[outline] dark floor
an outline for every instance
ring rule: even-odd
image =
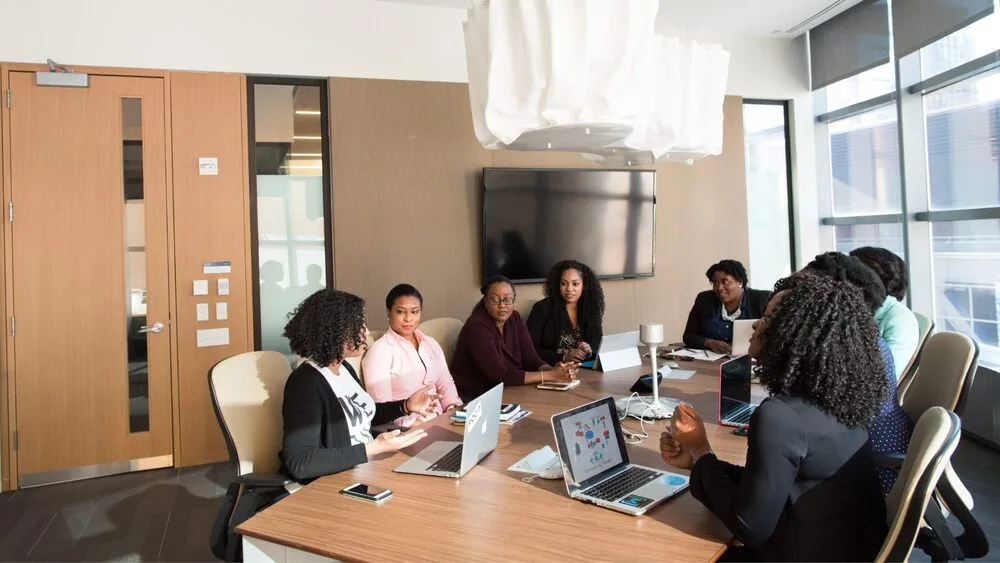
[[[0,561],[216,561],[208,548],[208,536],[232,473],[225,464],[179,469],[164,469],[22,490],[0,494]],[[992,551],[985,560],[1000,561],[1000,453],[964,438],[955,456],[956,471],[976,498],[974,513],[989,536]],[[912,561],[928,561],[924,554],[915,552]]]

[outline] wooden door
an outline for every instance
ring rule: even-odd
[[[167,201],[164,83],[162,79],[91,75],[88,88],[36,86],[34,72],[11,71],[8,82],[11,92],[10,125],[10,173],[13,303],[14,381],[16,397],[17,467],[20,486],[170,464],[172,443],[168,295]]]

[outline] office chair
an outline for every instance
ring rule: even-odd
[[[919,313],[913,312],[918,321],[918,343],[915,352],[905,367],[901,372],[900,378],[897,384],[897,398],[902,402],[902,397],[910,383],[919,365],[921,354],[928,338],[935,326],[933,320],[926,316]]]
[[[923,347],[918,367],[901,396],[901,406],[913,420],[917,420],[931,408],[939,407],[961,416],[976,374],[979,352],[976,342],[964,334],[952,332],[940,332],[929,337]],[[984,556],[989,551],[989,544],[984,532],[971,513],[974,504],[972,495],[961,481],[949,460],[937,487],[935,498],[943,510],[942,515],[954,515],[965,531],[953,541],[961,548],[961,552],[949,555],[976,558]],[[956,544],[949,540],[952,534],[942,519],[938,525],[928,521],[946,548],[953,552]]]
[[[459,335],[464,323],[458,319],[450,318],[436,318],[421,323],[419,327],[420,331],[437,341],[444,353],[447,365],[450,367]]]
[[[899,478],[886,499],[887,516],[889,532],[875,562],[907,561],[920,532],[922,521],[928,508],[933,506],[930,499],[935,487],[958,444],[961,426],[958,416],[941,407],[936,406],[929,409],[920,417],[911,439],[908,452],[901,466]]]
[[[226,443],[230,462],[236,473],[236,480],[229,486],[225,500],[212,530],[211,538],[213,554],[226,561],[237,561],[241,559],[241,537],[233,532],[234,528],[284,492],[296,486],[293,481],[278,473],[280,462],[278,454],[282,444],[282,407],[284,386],[292,370],[287,358],[278,352],[261,351],[240,354],[220,361],[211,368],[208,375],[209,388],[212,404]]]
[[[349,364],[357,376],[357,378],[362,388],[366,388],[364,381],[363,366],[364,353],[361,356],[346,358],[345,362]],[[373,344],[375,339],[371,330],[367,333],[365,353]]]
[[[372,342],[379,339],[382,335],[384,335],[386,331],[380,330],[369,330],[368,333],[370,337]]]

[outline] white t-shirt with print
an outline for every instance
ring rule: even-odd
[[[375,409],[375,403],[371,396],[366,392],[342,365],[336,375],[327,367],[315,366],[322,374],[339,400],[347,421],[352,445],[362,444],[372,440],[371,427]]]

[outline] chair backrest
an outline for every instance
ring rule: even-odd
[[[446,361],[450,368],[459,335],[464,324],[463,321],[453,318],[436,318],[421,323],[419,328],[423,333],[437,341],[444,353]]]
[[[958,444],[961,424],[957,415],[941,407],[935,406],[927,410],[919,419],[909,444],[906,457],[896,482],[886,499],[887,517],[889,532],[876,561],[906,561],[915,542],[927,505],[936,485]]]
[[[902,408],[906,411],[913,420],[918,420],[927,409],[933,406],[940,406],[950,411],[960,414],[973,381],[978,363],[978,347],[974,340],[963,334],[952,332],[939,332],[930,336],[923,347],[919,366],[900,398]]]
[[[382,330],[371,330],[371,328],[368,332],[372,342],[379,339],[386,331]]]
[[[278,456],[282,441],[283,427],[281,411],[285,384],[291,372],[291,366],[283,354],[272,351],[260,351],[240,354],[220,361],[211,368],[208,375],[211,400],[227,446],[231,463],[235,466],[239,475],[255,472],[275,473],[281,465]]]
[[[908,363],[900,373],[900,378],[897,385],[897,396],[901,399],[905,390],[917,369],[924,345],[925,345],[928,337],[933,330],[935,325],[932,319],[922,314],[914,312],[918,325],[918,340],[916,348]]]
[[[345,361],[351,365],[360,380],[362,387],[365,387],[364,380],[363,367],[362,369],[363,362],[362,362],[364,355],[348,358]],[[369,331],[366,340],[366,344],[367,348],[370,348],[374,342],[375,338],[373,336],[371,331]]]

